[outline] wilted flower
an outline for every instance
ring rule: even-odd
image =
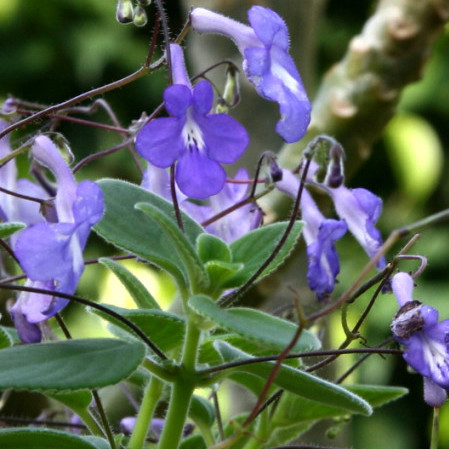
[[[294,142],[300,140],[306,132],[310,119],[311,107],[295,64],[288,52],[289,48],[289,36],[287,27],[281,17],[270,9],[259,6],[252,6],[248,12],[249,26],[203,8],[194,8],[190,15],[192,28],[201,33],[212,33],[225,35],[234,41],[243,57],[243,66],[246,76],[255,87],[258,94],[267,99],[278,103],[280,107],[281,118],[278,122],[276,128],[277,133],[287,142]]]
[[[55,208],[58,221],[53,223],[45,222],[35,224],[20,233],[15,246],[15,253],[23,269],[29,278],[27,285],[70,294],[74,292],[84,269],[84,262],[82,253],[92,226],[100,220],[103,214],[103,196],[101,190],[95,183],[86,180],[76,184],[72,173],[54,144],[47,136],[40,136],[35,139],[32,149],[33,157],[54,172],[57,183],[57,193],[55,199]],[[24,292],[12,308],[11,312],[20,336],[26,342],[40,341],[40,332],[35,323],[43,321],[57,313],[68,303],[66,299]]]
[[[157,118],[146,124],[136,137],[136,150],[155,167],[166,168],[176,163],[176,181],[181,191],[189,197],[199,199],[204,199],[219,192],[224,186],[226,173],[220,164],[224,163],[228,164],[233,163],[242,155],[249,142],[249,138],[244,128],[235,119],[224,114],[210,114],[213,102],[213,91],[209,81],[201,81],[192,88],[185,68],[182,50],[179,45],[170,44],[174,85],[168,87],[164,93],[165,106],[171,117]]]

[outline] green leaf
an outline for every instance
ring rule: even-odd
[[[178,316],[161,310],[139,309],[127,309],[105,304],[104,306],[123,316],[140,328],[148,337],[154,343],[164,352],[172,349],[178,346],[183,342],[185,329],[185,321]],[[88,310],[128,332],[134,334],[132,330],[122,322],[108,314],[97,309],[89,308]]]
[[[194,422],[200,421],[200,422],[209,427],[212,426],[215,420],[215,413],[213,405],[205,399],[197,395],[193,395],[192,398],[189,410],[189,415]]]
[[[224,241],[217,237],[211,234],[204,233],[199,236],[196,243],[197,248],[197,252],[201,260],[205,263],[209,261],[213,261],[232,262],[232,255],[229,247]]]
[[[263,445],[260,449],[266,449],[280,446],[291,442],[295,440],[310,428],[314,423],[312,422],[299,422],[291,425],[287,427],[277,427],[273,425],[271,430],[269,433],[269,438]]]
[[[3,326],[0,326],[0,349],[12,346],[13,344],[13,339],[5,329]]]
[[[72,411],[77,412],[87,409],[92,401],[92,395],[90,391],[84,390],[83,391],[67,392],[45,393],[45,395],[63,404],[72,410]]]
[[[255,342],[272,346],[273,348],[282,349],[286,347],[292,339],[298,327],[293,323],[254,309],[237,307],[228,309],[223,309],[218,306],[209,298],[203,295],[197,295],[190,298],[188,304],[191,309],[201,316],[206,317],[215,322],[225,329],[235,332]],[[306,330],[304,330],[292,350],[296,352],[315,350],[321,348],[321,343],[313,334]]]
[[[108,441],[103,438],[98,437],[96,436],[89,435],[85,436],[82,436],[83,439],[94,446],[95,448],[96,449],[110,449],[110,445]],[[117,435],[115,438],[117,445]]]
[[[114,273],[130,294],[137,306],[143,309],[160,309],[158,304],[151,294],[141,282],[128,270],[122,265],[108,258],[100,258],[98,263],[100,263],[108,268]]]
[[[9,237],[18,231],[25,228],[27,226],[23,223],[19,222],[6,222],[4,223],[0,223],[0,238],[5,239]]]
[[[342,387],[312,375],[289,366],[281,365],[274,382],[275,385],[302,397],[324,404],[341,408],[353,413],[358,413],[369,416],[372,412],[372,408],[366,401]],[[253,374],[262,378],[267,379],[271,373],[275,362],[262,362],[260,363],[248,364],[232,368],[231,371]],[[253,357],[241,351],[222,341],[216,341],[214,345],[221,355],[226,363],[241,360],[246,360]]]
[[[198,434],[197,434],[184,438],[180,444],[179,449],[207,449],[207,446],[202,436]]]
[[[135,206],[136,209],[141,211],[146,215],[158,222],[163,229],[178,253],[181,261],[183,262],[185,270],[188,274],[189,285],[193,291],[197,290],[198,286],[207,286],[209,282],[207,274],[203,265],[196,251],[194,246],[180,229],[177,223],[172,221],[163,211],[151,204],[138,202]]]
[[[374,385],[349,385],[344,387],[354,393],[358,395],[364,399],[369,402],[372,407],[379,407],[384,405],[390,402],[398,399],[409,393],[408,392],[408,389],[403,387],[390,386]]]
[[[60,431],[44,429],[22,428],[24,429],[8,429],[0,430],[0,447],[3,449],[99,449],[100,447],[93,444],[78,436]]]
[[[102,220],[93,228],[99,235],[117,247],[134,254],[164,269],[174,277],[180,285],[185,285],[188,281],[188,274],[186,268],[180,259],[178,252],[163,226],[154,219],[135,209],[134,204],[142,202],[152,204],[166,214],[175,224],[176,222],[172,204],[158,196],[137,186],[124,181],[109,179],[104,179],[97,182],[103,191],[106,210]],[[181,212],[186,238],[190,241],[191,245],[195,245],[198,235],[205,231],[186,214]]]
[[[220,261],[208,261],[205,265],[206,270],[208,274],[211,288],[208,289],[208,293],[212,296],[219,296],[222,292],[223,288],[223,284],[230,278],[243,268],[243,264],[239,264]]]
[[[271,346],[253,341],[240,335],[233,333],[227,333],[225,334],[216,334],[204,339],[200,348],[199,359],[199,363],[211,365],[217,365],[222,363],[222,358],[213,346],[214,341],[219,340],[224,341],[242,351],[256,357],[267,356],[271,355],[275,352]],[[298,358],[284,360],[284,364],[296,367],[300,364],[300,359]]]
[[[230,246],[233,258],[232,263],[242,263],[245,267],[225,283],[224,287],[229,288],[233,288],[238,287],[244,284],[255,274],[262,264],[272,253],[282,236],[288,225],[288,222],[279,222],[259,228],[232,242]],[[296,221],[286,241],[274,259],[258,278],[259,280],[277,268],[287,257],[293,249],[300,235],[303,225],[303,221]]]
[[[137,342],[129,343],[114,339],[78,339],[59,342],[42,343],[33,345],[16,346],[0,350],[0,389],[10,388],[35,391],[68,391],[97,388],[115,384],[129,376],[139,366],[145,355],[145,349],[143,345]]]
[[[263,447],[269,448],[282,445],[291,442],[299,436],[318,420],[325,419],[342,417],[348,415],[348,410],[340,407],[334,407],[306,399],[288,392],[284,392],[280,401],[270,422],[270,437]],[[355,393],[367,401],[373,407],[378,407],[398,398],[407,393],[407,389],[400,387],[391,387],[364,385],[350,385],[344,387],[349,391]]]
[[[3,347],[12,346],[21,343],[21,341],[15,328],[6,326],[0,326],[0,334],[4,334],[6,338],[0,337],[4,344],[6,344],[7,340],[10,342],[7,346],[3,346]]]

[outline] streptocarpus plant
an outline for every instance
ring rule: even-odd
[[[16,327],[0,327],[0,386],[5,404],[10,390],[34,391],[60,402],[72,415],[63,423],[69,430],[52,430],[50,420],[45,428],[11,426],[0,431],[0,448],[43,448],[214,449],[277,449],[293,442],[316,423],[326,418],[340,419],[357,414],[369,416],[374,409],[407,393],[402,387],[344,384],[316,373],[318,367],[332,364],[340,355],[350,353],[399,354],[426,379],[425,401],[436,407],[444,401],[447,376],[446,322],[438,323],[435,310],[422,305],[410,311],[412,278],[400,273],[392,276],[392,289],[402,307],[392,324],[393,337],[406,348],[347,348],[359,335],[359,330],[381,290],[388,291],[391,274],[409,247],[387,265],[384,257],[395,239],[407,233],[401,230],[383,243],[377,224],[383,201],[365,188],[346,188],[343,167],[344,151],[334,138],[323,135],[308,144],[296,170],[288,171],[264,153],[254,174],[241,167],[231,179],[221,165],[238,163],[252,137],[243,126],[220,108],[219,89],[207,80],[207,70],[199,81],[189,77],[179,39],[169,40],[167,16],[159,0],[152,43],[145,65],[131,76],[57,105],[30,113],[27,102],[13,98],[6,101],[1,112],[0,170],[2,246],[14,259],[4,261],[1,289],[19,293],[9,311]],[[117,150],[135,142],[131,154],[146,159],[141,185],[105,176],[77,182],[74,172],[92,159],[83,160],[72,170],[63,157],[56,119],[74,119],[74,113],[91,113],[94,108],[79,107],[78,102],[125,85],[166,63],[169,83],[163,94],[163,107],[133,123],[128,129],[116,128],[127,136]],[[290,53],[287,26],[275,11],[255,5],[248,12],[250,26],[199,7],[191,11],[188,24],[195,32],[221,34],[235,42],[241,54],[243,72],[262,98],[279,103],[281,117],[274,130],[289,144],[301,140],[309,123],[311,106]],[[307,273],[302,280],[316,296],[318,311],[308,315],[298,292],[291,291],[292,315],[289,320],[274,312],[248,307],[255,284],[282,266],[297,248],[302,235],[306,244]],[[118,277],[135,302],[134,309],[102,304],[74,295],[85,266],[83,253],[91,229],[117,251],[117,256],[94,259]],[[344,311],[375,283],[378,287],[360,320],[351,330],[343,313],[341,324],[347,338],[338,349],[324,347],[316,324],[341,306]],[[367,254],[367,267],[339,297],[334,291],[342,265],[335,244],[349,230]],[[176,287],[176,299],[165,309],[134,274],[118,261],[129,257],[170,276]],[[106,321],[113,338],[73,338],[60,313],[72,301]],[[98,389],[117,384],[135,384],[141,392],[134,417],[121,415],[120,426],[110,422]],[[292,197],[293,207],[286,221],[263,223],[263,212],[257,201],[275,190]],[[220,407],[224,382],[240,384],[255,400],[236,416]],[[145,25],[147,1],[119,0],[116,13],[118,22]],[[14,156],[28,150],[31,161],[26,193],[16,176]],[[40,118],[49,119],[51,132],[40,128],[11,142],[11,132]],[[163,58],[153,62],[158,26],[164,30]],[[328,195],[338,218],[320,208],[316,190]],[[372,280],[366,281],[369,269],[378,269]],[[60,327],[65,338],[55,336],[55,327]],[[46,166],[54,179],[43,174]],[[116,120],[108,105],[104,109]],[[164,108],[168,116],[158,117]]]

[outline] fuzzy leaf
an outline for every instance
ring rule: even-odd
[[[190,298],[188,303],[190,308],[201,316],[206,317],[215,322],[225,329],[232,331],[260,344],[265,344],[281,350],[289,344],[295,334],[297,327],[294,323],[282,319],[254,309],[238,307],[234,308],[226,309],[221,308],[208,297],[201,295],[197,295]],[[292,351],[299,352],[314,350],[321,348],[321,343],[313,334],[306,330],[304,330]]]
[[[180,285],[186,285],[188,281],[188,273],[184,264],[181,260],[177,250],[173,244],[170,236],[161,224],[153,218],[134,208],[135,204],[144,202],[152,205],[160,210],[176,224],[175,217],[172,204],[164,199],[135,185],[124,181],[109,179],[102,179],[98,183],[104,194],[105,208],[105,213],[102,219],[94,228],[95,232],[117,247],[136,255],[164,269],[174,277]],[[205,231],[186,214],[181,213],[185,232],[185,237],[189,240],[191,245],[195,245],[198,235]]]
[[[172,245],[177,251],[179,255],[179,261],[183,263],[185,271],[188,275],[189,284],[194,292],[197,286],[205,286],[209,283],[207,274],[203,265],[198,255],[195,250],[195,246],[191,243],[184,233],[179,227],[177,223],[172,221],[170,217],[157,207],[148,203],[139,202],[135,206],[136,209],[141,211],[154,220],[163,228]]]
[[[185,329],[185,323],[183,319],[176,315],[161,310],[139,309],[127,309],[109,305],[104,306],[108,308],[128,319],[141,329],[148,337],[155,344],[164,352],[172,349],[180,345],[183,341]],[[99,316],[126,331],[134,335],[131,329],[122,322],[110,315],[97,309],[89,308],[89,311]]]
[[[245,266],[235,275],[224,284],[224,287],[229,288],[239,287],[249,280],[257,271],[265,260],[270,256],[281,238],[288,225],[287,221],[264,226],[251,232],[231,243],[230,247],[232,254],[232,263],[241,263]],[[300,235],[303,225],[303,221],[296,221],[286,241],[274,259],[257,279],[259,280],[273,271],[285,260],[293,249]]]
[[[158,304],[151,294],[141,282],[128,270],[122,265],[108,258],[100,258],[98,262],[110,269],[117,277],[125,287],[130,294],[137,306],[144,309],[160,309]]]
[[[275,379],[274,384],[279,387],[310,400],[331,406],[342,408],[349,412],[370,415],[372,412],[372,407],[362,398],[339,386],[310,374],[282,364]],[[232,371],[247,373],[261,377],[266,380],[272,371],[274,364],[273,362],[263,362],[244,365],[230,369]],[[245,360],[251,358],[251,356],[241,351],[222,341],[216,341],[214,345],[221,355],[226,363],[241,360]]]
[[[145,349],[143,345],[137,342],[129,343],[114,339],[79,339],[10,347],[0,351],[0,390],[9,388],[36,391],[68,391],[98,388],[108,385],[115,384],[129,376],[141,363],[145,355]]]
[[[0,223],[0,238],[5,239],[9,237],[18,231],[25,228],[27,226],[23,223],[19,222],[3,222],[5,223]]]
[[[22,429],[4,429],[0,430],[0,447],[3,449],[76,449],[96,449],[99,447],[79,436],[61,431],[44,429],[24,428]]]

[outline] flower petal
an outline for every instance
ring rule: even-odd
[[[209,158],[221,163],[226,163],[228,164],[236,162],[243,154],[249,143],[249,137],[244,127],[234,119],[224,114],[217,114],[205,117],[195,118],[201,128],[207,154]]]
[[[204,199],[216,194],[223,188],[226,178],[226,174],[223,168],[216,162],[210,159],[206,156],[197,151],[189,151],[181,156],[176,167],[176,181],[181,191],[189,197],[199,199]]]
[[[137,135],[135,144],[137,150],[141,156],[157,167],[166,168],[170,166],[177,160],[184,150],[185,146],[181,133],[184,121],[173,117],[165,117],[153,120],[144,126]]]

